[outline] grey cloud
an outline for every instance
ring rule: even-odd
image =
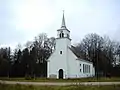
[[[75,0],[77,1],[67,0],[66,1],[62,0],[58,1],[54,0],[51,2],[48,0],[46,0],[47,4],[45,3],[43,3],[45,7],[46,7],[51,10],[54,14],[54,19],[52,23],[50,25],[43,28],[38,28],[38,30],[37,31],[32,29],[31,28],[32,31],[27,30],[24,28],[20,26],[16,28],[17,18],[15,13],[16,13],[18,6],[22,7],[23,2],[25,5],[27,2],[27,0],[9,0],[1,0],[0,3],[0,44],[7,44],[16,43],[14,42],[22,43],[33,38],[34,38],[35,35],[38,35],[38,33],[45,32],[49,35],[47,36],[56,36],[56,30],[60,27],[61,23],[62,13],[62,9],[66,10],[65,11],[65,16],[66,24],[68,28],[71,32],[71,35],[73,42],[77,42],[84,37],[84,35],[88,34],[89,33],[97,33],[101,35],[105,35],[105,34],[111,37],[112,38],[120,41],[120,37],[119,33],[120,33],[119,27],[120,23],[120,1],[114,0],[90,0],[92,1],[86,0]],[[38,0],[40,4],[42,2]],[[46,20],[45,20],[46,22],[48,21]],[[44,12],[44,7],[43,10]],[[36,28],[37,30],[37,27],[35,27]]]

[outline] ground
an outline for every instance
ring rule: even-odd
[[[94,78],[89,78],[75,79],[52,79],[40,78],[27,80],[24,78],[1,78],[0,83],[5,84],[15,84],[30,85],[43,85],[41,86],[46,85],[54,85],[58,86],[65,85],[63,86],[68,85],[111,85],[115,84],[116,85],[120,85],[120,78],[116,77],[108,78],[103,78],[105,77],[101,78],[98,78],[100,79]]]
[[[107,86],[109,85],[105,86],[38,86],[26,85],[22,85],[16,84],[18,85],[12,85],[0,84],[0,90],[120,90],[120,85],[113,85]]]
[[[25,78],[8,78],[4,77],[4,78],[2,77],[0,81],[0,90],[120,90],[120,78],[116,77],[108,78],[98,78],[100,79],[92,78],[76,79],[59,80],[55,79],[50,79],[40,78],[33,80],[35,79],[29,80],[25,80]]]
[[[41,78],[31,79],[27,80],[24,78],[12,78],[0,77],[0,80],[15,81],[21,81],[34,82],[114,82],[112,81],[116,82],[120,82],[120,77],[115,77],[107,78],[103,77],[96,79],[98,78],[87,78],[73,79],[51,79]]]

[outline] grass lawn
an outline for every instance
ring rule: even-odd
[[[88,78],[74,79],[53,79],[39,78],[27,80],[24,78],[12,78],[0,77],[0,80],[4,80],[13,81],[22,81],[35,82],[98,82],[96,81],[103,82],[120,82],[120,77],[116,77],[106,78],[105,77],[99,78],[97,81],[97,78]]]
[[[25,85],[21,85],[17,84],[19,85],[14,85],[0,84],[0,90],[120,90],[120,85],[116,85],[104,86],[39,86]]]

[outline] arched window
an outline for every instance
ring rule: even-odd
[[[61,38],[64,37],[64,33],[60,33],[59,37]]]
[[[64,37],[64,33],[61,33],[62,37]]]
[[[65,36],[64,35],[63,31],[60,31],[59,37],[61,38]]]
[[[59,36],[61,39],[61,32]]]
[[[67,34],[67,38],[69,38],[69,34]]]

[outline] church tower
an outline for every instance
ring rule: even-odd
[[[63,14],[62,21],[61,28],[57,30],[57,34],[56,43],[56,49],[58,45],[59,46],[61,45],[58,43],[64,44],[66,46],[71,47],[71,41],[70,36],[70,32],[67,28],[65,22],[64,12],[63,10]]]
[[[48,74],[48,78],[52,77],[61,78],[66,78],[68,76],[69,72],[68,67],[69,69],[68,64],[68,50],[71,46],[70,32],[67,28],[65,22],[64,12],[63,11],[62,23],[60,29],[57,30],[57,34],[56,43],[55,50],[49,58],[48,61],[48,72],[47,70]]]

